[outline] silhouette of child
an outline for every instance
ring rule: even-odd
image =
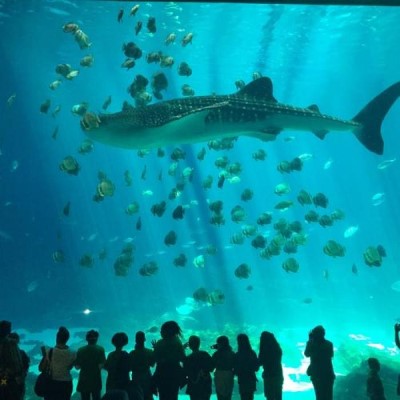
[[[377,358],[369,358],[367,361],[369,369],[369,374],[367,380],[367,394],[370,400],[386,400],[385,398],[383,385],[379,375],[380,368],[380,364]]]

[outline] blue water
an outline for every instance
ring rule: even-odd
[[[178,319],[186,336],[197,332],[208,346],[222,331],[234,339],[237,332],[248,332],[257,350],[260,331],[272,330],[284,346],[286,368],[300,368],[309,328],[322,323],[337,348],[347,343],[367,357],[377,343],[383,358],[394,354],[393,325],[400,317],[398,306],[400,285],[399,254],[399,151],[400,101],[393,106],[381,126],[386,147],[381,157],[366,150],[350,132],[328,134],[323,142],[308,132],[283,131],[273,143],[240,136],[232,150],[211,151],[205,143],[179,146],[186,154],[173,177],[168,174],[173,146],[167,147],[163,158],[158,157],[156,148],[142,158],[134,151],[94,143],[94,151],[83,155],[77,152],[85,136],[71,107],[85,101],[92,112],[99,112],[109,94],[113,98],[107,112],[120,112],[123,101],[134,102],[126,90],[138,73],[150,79],[154,72],[164,71],[169,81],[164,100],[181,97],[181,86],[187,82],[198,95],[235,93],[235,80],[251,82],[254,71],[273,79],[275,98],[280,102],[304,107],[316,103],[323,113],[350,120],[369,100],[399,79],[400,59],[397,54],[400,35],[399,8],[228,4],[142,3],[135,17],[129,15],[131,2],[0,1],[1,62],[0,67],[0,317],[12,320],[16,329],[51,344],[52,331],[62,324],[81,332],[92,327],[101,330],[105,345],[114,332],[125,329],[132,337],[135,330],[158,326],[167,319]],[[231,237],[246,224],[255,224],[261,212],[272,212],[272,224],[257,227],[269,242],[275,234],[273,224],[282,218],[301,222],[308,241],[296,254],[281,254],[268,260],[262,259],[248,237],[242,245],[231,244]],[[214,160],[223,156],[242,165],[240,182],[217,187],[219,172]],[[346,217],[329,228],[305,223],[304,216],[311,208],[324,215],[340,208]],[[135,244],[134,263],[126,277],[115,276],[113,264],[127,243]],[[327,209],[300,205],[295,199],[302,188],[313,195],[321,191],[330,199]],[[193,292],[201,287],[224,292],[224,304],[212,305],[192,301]],[[125,58],[121,45],[133,40],[144,52],[131,71],[120,67]],[[93,202],[100,170],[115,184],[115,194],[99,202]],[[59,63],[68,63],[81,72],[74,80],[63,80],[57,90],[49,90],[49,84],[60,77],[54,71]],[[63,24],[73,21],[90,37],[91,47],[82,51],[70,33],[63,33]],[[382,245],[387,253],[381,267],[368,267],[362,257],[368,246]],[[146,63],[146,53],[158,50],[175,58],[172,69]],[[193,167],[193,177],[176,200],[167,199],[185,167]],[[301,171],[281,175],[276,165],[299,156],[308,156]],[[210,225],[209,201],[223,200],[224,226]],[[322,250],[328,240],[335,240],[346,247],[345,257],[330,258]],[[58,166],[67,155],[75,157],[81,167],[78,176],[67,175]],[[210,245],[216,246],[217,255],[205,255],[205,268],[196,268],[192,261]],[[230,210],[240,204],[248,214],[243,224],[231,222]],[[140,276],[139,269],[151,260],[158,263],[158,273],[149,277]],[[298,273],[285,273],[281,263],[294,256],[300,265]],[[233,271],[244,262],[252,268],[249,279],[238,279]],[[162,218],[151,215],[151,206],[165,199],[168,207]],[[345,375],[350,367],[337,350],[334,367]],[[176,67],[184,60],[193,70],[191,77],[179,77]],[[172,229],[179,235],[176,245],[167,247],[163,238]],[[189,259],[185,268],[175,268],[172,260],[183,252]],[[150,35],[145,27],[149,15],[157,18],[157,32]],[[295,203],[287,212],[273,209],[280,200],[291,200]],[[186,206],[184,220],[174,220],[171,215],[177,205]],[[273,193],[279,183],[289,184],[291,192],[280,197]],[[78,61],[87,54],[94,55],[93,67],[82,68]],[[125,213],[126,206],[136,200],[141,208],[133,217]],[[93,267],[85,268],[78,262],[86,253],[94,258]],[[245,203],[239,198],[246,187],[254,191],[253,199]],[[251,155],[261,148],[267,152],[266,161],[255,161]],[[193,31],[193,42],[184,47],[180,45],[184,35]],[[41,104],[49,98],[52,104],[47,114],[38,112]],[[166,47],[164,40],[171,31],[177,34],[176,42]],[[55,264],[52,254],[61,249],[66,261]],[[210,174],[214,179],[211,189],[205,190],[201,182]],[[135,37],[134,26],[138,20],[143,20],[143,30]],[[132,186],[127,186],[123,175],[128,169],[133,179]],[[346,228],[359,227],[353,236],[344,238]],[[196,157],[204,146],[207,150],[203,162]],[[125,9],[122,23],[116,22],[119,9]],[[70,201],[70,214],[65,216],[62,209]],[[348,335],[365,335],[365,340],[354,340]],[[53,118],[52,113],[58,104],[62,110]],[[134,228],[139,215],[143,229]],[[15,101],[10,106],[6,102],[15,93]],[[97,257],[103,250],[107,256],[103,261]],[[140,179],[146,166],[146,179]],[[354,263],[359,273],[351,272]],[[58,126],[57,138],[51,137]]]

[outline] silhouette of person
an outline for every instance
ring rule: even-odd
[[[81,400],[100,400],[101,396],[102,383],[101,370],[106,360],[104,347],[97,345],[99,334],[96,330],[89,330],[86,335],[86,340],[88,344],[78,349],[75,363],[75,367],[80,370],[77,388],[77,391],[81,393]]]
[[[397,347],[400,348],[400,340],[399,336],[400,328],[400,324],[398,323],[397,322],[394,326],[395,334],[395,342]]]
[[[145,342],[146,340],[145,333],[141,331],[138,331],[135,336],[135,346],[134,350],[129,353],[130,361],[130,368],[132,372],[132,381],[136,383],[141,389],[143,393],[144,400],[153,400],[152,387],[152,376],[150,368],[155,365],[155,360],[154,351],[151,349],[145,348]]]
[[[64,327],[60,327],[56,335],[56,346],[52,349],[47,349],[47,357],[50,361],[52,381],[51,388],[51,393],[45,397],[45,400],[70,400],[71,398],[73,387],[71,372],[70,372],[75,362],[76,357],[76,353],[70,349],[67,343],[70,336],[68,329]],[[39,365],[39,369],[41,369],[42,365]],[[50,355],[50,351],[52,351],[51,358]]]
[[[185,377],[183,369],[181,365],[185,358],[185,353],[183,345],[181,341],[182,331],[178,324],[174,321],[166,321],[161,327],[161,339],[156,342],[153,342],[154,350],[154,354],[156,362],[156,369],[153,377],[155,385],[158,390],[159,396],[159,400],[178,400],[179,389],[185,385]]]
[[[189,394],[191,400],[209,400],[212,393],[212,384],[211,373],[214,369],[214,363],[212,358],[206,351],[200,350],[200,338],[194,335],[189,337],[188,346],[192,352],[192,353],[185,358],[183,365],[188,380],[186,393]]]
[[[310,358],[310,364],[307,370],[307,374],[310,376],[314,389],[316,397],[316,400],[333,400],[333,387],[335,376],[332,363],[332,359],[334,355],[332,342],[325,339],[325,329],[320,325],[312,329],[309,333],[309,339],[307,342],[305,352],[305,356]]]
[[[394,326],[395,334],[395,342],[397,347],[400,348],[400,338],[399,340],[400,324],[398,323],[397,322]],[[400,396],[400,375],[398,376],[397,391],[397,395]]]
[[[0,400],[22,400],[24,393],[24,368],[20,350],[16,341],[10,337],[11,331],[11,322],[3,320],[0,323]]]
[[[367,394],[370,400],[386,400],[385,398],[383,385],[379,375],[380,368],[380,364],[378,359],[374,358],[369,358],[367,361],[369,369],[369,374],[367,380]]]
[[[215,344],[210,348],[216,349],[212,356],[215,368],[214,377],[215,390],[218,400],[230,400],[232,397],[234,382],[234,376],[233,371],[235,354],[231,347],[227,336],[219,336]]]
[[[108,372],[106,383],[106,392],[113,390],[117,390],[128,391],[128,388],[130,380],[129,374],[130,368],[130,363],[129,354],[122,348],[128,344],[128,336],[123,332],[118,332],[112,336],[112,344],[115,346],[115,350],[109,353],[106,360],[103,368]]]
[[[259,368],[259,364],[257,356],[251,346],[248,336],[242,333],[237,336],[238,351],[235,353],[234,364],[234,373],[238,378],[238,383],[241,400],[253,400],[256,389],[256,384],[257,380],[256,376],[256,372]]]
[[[264,330],[260,337],[260,342],[258,359],[263,368],[264,394],[267,400],[282,400],[283,375],[282,362],[282,350],[277,340],[273,334]]]
[[[25,395],[26,388],[25,384],[26,376],[27,376],[30,364],[30,359],[29,357],[25,351],[21,349],[19,349],[21,358],[22,366],[22,373],[21,377],[22,377],[21,383],[22,387],[22,393],[21,398],[23,399]],[[17,346],[19,346],[20,338],[18,333],[16,332],[12,332],[8,335],[9,339],[14,340]]]

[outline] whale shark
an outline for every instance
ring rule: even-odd
[[[349,121],[321,113],[317,105],[313,104],[305,108],[280,103],[273,97],[273,84],[269,77],[262,77],[251,82],[235,93],[226,95],[195,96],[168,100],[140,107],[126,107],[120,112],[105,114],[86,113],[80,121],[80,125],[89,138],[108,145],[131,149],[151,149],[170,145],[198,143],[215,139],[242,136],[250,136],[266,141],[274,140],[284,130],[309,131],[322,140],[329,131],[344,131],[354,133],[357,139],[369,150],[379,155],[383,154],[384,144],[381,132],[381,124],[387,113],[400,95],[400,82],[393,84],[374,98]]]

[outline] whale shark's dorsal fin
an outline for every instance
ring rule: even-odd
[[[278,102],[273,96],[273,85],[271,79],[267,77],[262,77],[251,82],[238,91],[235,95],[254,98],[260,100],[274,102]]]

